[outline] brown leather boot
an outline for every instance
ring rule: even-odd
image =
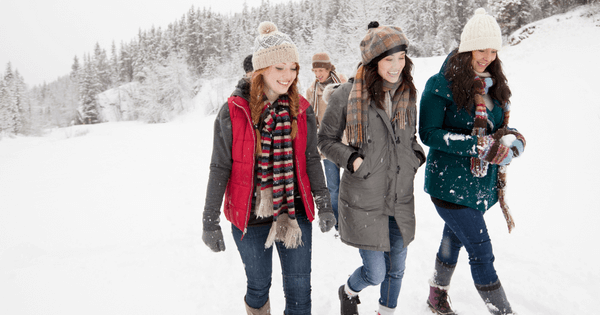
[[[270,309],[270,303],[268,299],[267,302],[261,308],[257,309],[251,307],[246,303],[245,303],[247,315],[269,315],[271,314]]]

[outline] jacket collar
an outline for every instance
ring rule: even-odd
[[[453,101],[453,98],[449,83],[445,77],[445,73],[449,59],[453,54],[455,52],[451,52],[446,58],[439,71],[436,77],[436,81],[432,90],[432,93],[448,100]]]
[[[243,78],[238,81],[238,82],[233,93],[230,95],[236,97],[240,97],[244,99],[249,103],[250,97],[250,89],[251,85],[250,84],[250,80],[247,78]]]

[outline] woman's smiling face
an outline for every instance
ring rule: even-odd
[[[270,66],[263,74],[264,86],[267,97],[271,102],[277,99],[281,95],[287,93],[289,88],[296,78],[298,70],[296,62],[287,62],[285,63],[281,63]]]
[[[385,80],[391,83],[396,83],[399,79],[402,71],[405,65],[405,58],[406,54],[404,51],[400,51],[393,54],[387,56],[380,60],[377,65],[378,70],[377,71],[380,76]]]
[[[487,66],[495,60],[497,56],[497,50],[489,48],[488,49],[476,50],[472,51],[472,65],[474,70],[480,73],[485,72]]]

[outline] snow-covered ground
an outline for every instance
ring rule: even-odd
[[[227,223],[223,223],[227,251],[213,254],[201,241],[201,221],[211,149],[213,116],[205,116],[201,108],[171,123],[147,125],[130,121],[59,129],[42,138],[3,138],[0,144],[0,314],[181,314],[244,314],[245,275]],[[597,287],[600,280],[596,243],[600,238],[598,197],[600,193],[600,109],[595,76],[600,68],[600,14],[587,15],[588,7],[538,22],[533,34],[516,46],[506,47],[500,52],[513,93],[511,123],[527,137],[527,151],[509,167],[508,198],[517,227],[510,235],[498,205],[485,214],[496,254],[496,268],[514,309],[521,314],[598,314]],[[397,314],[430,314],[424,303],[443,224],[423,190],[423,169],[416,176],[417,239],[410,245],[406,271]],[[360,263],[358,251],[341,243],[331,232],[325,234],[313,229],[313,315],[339,314],[337,289]],[[450,292],[454,308],[462,315],[488,313],[472,284],[466,252],[462,252]],[[439,70],[443,57],[416,59],[415,80],[421,91],[427,78]],[[282,314],[283,304],[280,270],[275,270],[270,298],[273,314]],[[361,293],[360,314],[375,314],[379,289],[370,287]],[[200,105],[208,98],[196,98]]]

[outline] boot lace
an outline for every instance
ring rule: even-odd
[[[436,289],[435,293],[438,295],[434,298],[437,302],[437,305],[435,305],[437,309],[446,313],[447,312],[450,314],[454,314],[449,304],[450,298],[447,291],[439,289]]]

